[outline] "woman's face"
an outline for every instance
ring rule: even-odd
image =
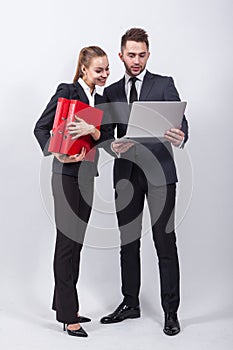
[[[89,67],[82,66],[83,75],[83,79],[88,86],[92,87],[96,85],[100,86],[104,86],[108,77],[110,73],[109,69],[109,65],[108,58],[105,56],[101,57],[97,57],[93,58],[92,59]]]

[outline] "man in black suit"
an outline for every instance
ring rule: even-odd
[[[163,140],[156,138],[149,138],[138,143],[113,141],[109,149],[105,149],[115,155],[114,170],[115,205],[121,239],[121,248],[120,253],[123,301],[114,312],[101,318],[100,322],[104,324],[119,322],[129,318],[140,318],[139,292],[140,288],[140,243],[144,202],[146,196],[150,213],[154,245],[158,256],[161,288],[161,302],[164,313],[164,333],[168,335],[174,335],[180,332],[180,326],[177,314],[180,299],[179,286],[179,264],[176,243],[174,220],[177,175],[173,157],[172,146],[183,148],[188,138],[188,124],[184,115],[180,129],[171,129],[166,132]],[[150,55],[148,37],[147,33],[141,28],[131,28],[121,37],[121,50],[119,56],[125,67],[125,75],[122,79],[106,88],[103,93],[110,107],[111,115],[110,131],[114,140],[115,129],[117,133],[117,138],[123,137],[126,133],[131,103],[136,100],[147,101],[181,101],[172,78],[150,73],[146,68],[147,61]]]

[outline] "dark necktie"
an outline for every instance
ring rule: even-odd
[[[135,84],[135,82],[139,79],[135,77],[131,77],[129,80],[132,82],[131,86],[129,99],[129,103],[132,104],[133,102],[138,100],[137,92]]]

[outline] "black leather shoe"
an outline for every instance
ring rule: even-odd
[[[77,323],[84,323],[89,322],[92,320],[90,318],[83,316],[78,316],[77,319]]]
[[[120,322],[126,319],[140,318],[140,308],[139,306],[133,307],[127,306],[123,301],[114,312],[108,315],[101,318],[100,322],[103,324],[107,324]]]
[[[178,318],[176,312],[167,312],[169,313],[165,313],[165,319],[164,328],[163,330],[166,335],[172,336],[178,334],[180,331],[180,326]]]
[[[81,337],[88,337],[88,335],[85,330],[81,327],[77,330],[69,330],[66,326],[66,328],[68,335],[72,336]],[[65,324],[63,326],[64,328],[63,329],[65,330]]]

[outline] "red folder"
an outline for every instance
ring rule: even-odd
[[[50,142],[49,151],[68,155],[80,154],[82,147],[86,147],[86,153],[85,160],[94,161],[95,154],[96,150],[94,141],[91,135],[87,135],[79,137],[78,139],[72,140],[72,135],[68,133],[67,124],[71,122],[76,121],[75,115],[83,119],[89,124],[94,125],[99,131],[103,115],[103,111],[94,107],[92,107],[78,100],[68,100],[63,98],[59,98],[56,112],[55,116],[54,123],[51,140]],[[67,111],[67,101],[69,102],[69,107]]]
[[[57,106],[51,135],[50,142],[48,150],[50,152],[56,153],[60,153],[60,150],[63,138],[63,134],[65,129],[66,121],[68,113],[70,102],[70,100],[65,98],[58,98]]]
[[[70,155],[78,154],[82,151],[82,147],[86,147],[86,154],[85,159],[88,160],[93,161],[95,156],[96,149],[94,148],[95,144],[91,135],[82,136],[75,140],[71,140],[73,135],[69,134],[67,127],[65,127],[60,153]],[[100,130],[101,120],[102,122],[103,111],[94,107],[92,107],[78,100],[70,100],[70,105],[68,113],[66,125],[71,122],[76,121],[75,115],[84,120],[89,124],[93,125]]]

